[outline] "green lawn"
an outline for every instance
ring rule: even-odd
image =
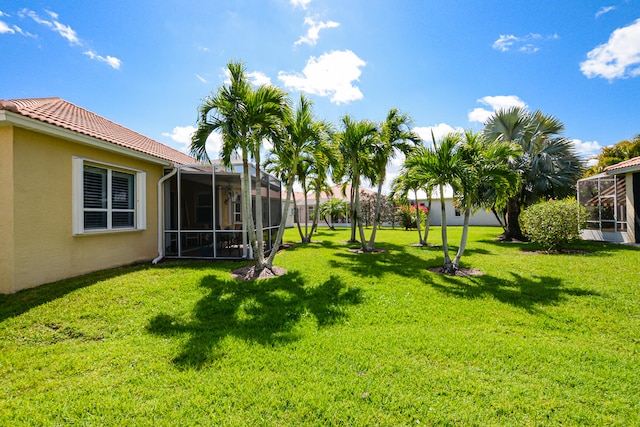
[[[242,264],[214,262],[167,262],[159,266],[143,265],[95,273],[0,298],[0,426],[42,425],[238,425],[467,425],[570,425],[623,426],[640,425],[640,248],[581,242],[572,247],[588,250],[586,254],[550,255],[531,253],[527,244],[494,243],[499,228],[472,228],[463,266],[481,269],[486,275],[474,277],[445,277],[425,270],[443,263],[439,248],[411,247],[418,234],[398,229],[380,231],[378,245],[389,252],[358,255],[347,251],[348,230],[320,230],[315,238],[319,243],[296,245],[278,255],[276,264],[289,270],[287,276],[249,283],[232,281],[229,272]],[[429,241],[439,242],[439,228],[432,229]],[[451,241],[456,243],[461,229],[451,227]],[[296,230],[288,230],[288,241],[297,238]]]

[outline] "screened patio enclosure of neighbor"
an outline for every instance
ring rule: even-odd
[[[164,202],[163,219],[163,238],[164,256],[168,258],[243,259],[253,258],[249,243],[247,229],[247,219],[242,216],[242,164],[235,164],[227,168],[218,163],[210,165],[193,165],[179,166],[172,176],[165,181],[162,189]],[[269,174],[261,173],[261,191],[263,230],[265,251],[269,252],[275,240],[282,215],[281,182]],[[256,171],[251,167],[251,178],[252,210],[255,219]]]
[[[597,240],[624,243],[636,243],[640,233],[636,231],[638,224],[634,217],[635,212],[634,205],[634,188],[639,186],[635,183],[640,176],[633,177],[622,174],[613,174],[601,173],[601,174],[580,180],[577,185],[579,202],[587,209],[588,219],[586,226],[581,232],[582,237],[589,240]]]

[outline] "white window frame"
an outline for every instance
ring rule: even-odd
[[[78,157],[74,156],[72,160],[72,187],[73,235],[79,235],[126,232],[146,230],[146,173],[142,171]],[[111,176],[111,172],[122,172],[134,175],[134,227],[112,227],[109,218],[105,229],[89,229],[85,230],[84,223],[84,165],[105,169],[108,171],[108,175]],[[110,218],[112,213],[110,201],[107,210],[107,217]]]

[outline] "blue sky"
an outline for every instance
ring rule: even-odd
[[[0,5],[0,99],[58,96],[171,146],[184,150],[196,121],[198,103],[225,81],[224,69],[230,60],[243,60],[257,83],[269,82],[285,89],[295,101],[302,90],[311,96],[317,117],[336,123],[347,112],[355,118],[381,121],[393,106],[412,116],[417,131],[426,137],[432,128],[437,136],[454,129],[481,129],[483,121],[497,108],[519,105],[555,116],[565,124],[565,136],[575,141],[577,150],[585,156],[640,133],[640,5],[638,0],[591,1],[587,0],[547,1],[318,0],[134,1],[30,1],[4,0]],[[211,138],[212,152],[218,142]]]

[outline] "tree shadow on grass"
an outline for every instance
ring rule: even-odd
[[[308,287],[299,273],[293,272],[279,277],[266,280],[243,282],[224,280],[211,276],[204,277],[200,285],[211,290],[209,294],[196,303],[191,320],[173,317],[167,314],[158,314],[150,320],[146,330],[154,334],[164,336],[175,336],[188,335],[188,339],[179,355],[173,359],[173,364],[182,369],[201,369],[214,360],[223,356],[219,348],[219,343],[226,337],[230,336],[262,345],[276,345],[294,341],[298,338],[294,327],[305,317],[313,316],[319,328],[327,327],[341,322],[348,316],[347,307],[361,303],[362,297],[360,288],[346,286],[338,277],[331,276],[317,287]]]
[[[410,277],[416,277],[425,273],[425,259],[415,255],[404,246],[389,244],[381,244],[376,246],[376,249],[382,249],[386,252],[368,253],[355,253],[347,251],[350,246],[345,246],[344,250],[338,251],[334,254],[333,258],[329,260],[329,267],[337,269],[345,269],[359,276],[380,278],[388,274],[395,274]]]
[[[512,278],[506,279],[493,277],[488,275],[467,277],[455,277],[444,275],[440,276],[442,280],[429,283],[433,288],[443,293],[467,299],[477,299],[491,297],[503,303],[524,309],[531,313],[540,313],[538,307],[558,305],[571,297],[582,296],[602,296],[597,292],[576,287],[570,288],[564,286],[561,279],[547,276],[535,276],[528,278],[515,273],[510,273]]]
[[[566,249],[579,251],[573,255],[588,256],[610,256],[618,252],[631,252],[640,253],[640,247],[633,245],[598,241],[579,240],[570,243],[566,245]],[[544,248],[531,242],[504,242],[492,240],[480,240],[479,242],[492,245],[501,248],[516,248],[522,251],[539,251]],[[563,255],[567,253],[551,253],[549,255]],[[583,250],[584,253],[578,252]]]
[[[119,276],[125,274],[140,270],[151,268],[149,264],[136,264],[134,265],[121,267],[113,269],[103,270],[43,285],[33,288],[22,290],[14,294],[8,295],[0,295],[0,323],[7,319],[15,317],[27,312],[34,308],[63,297],[73,292]]]

